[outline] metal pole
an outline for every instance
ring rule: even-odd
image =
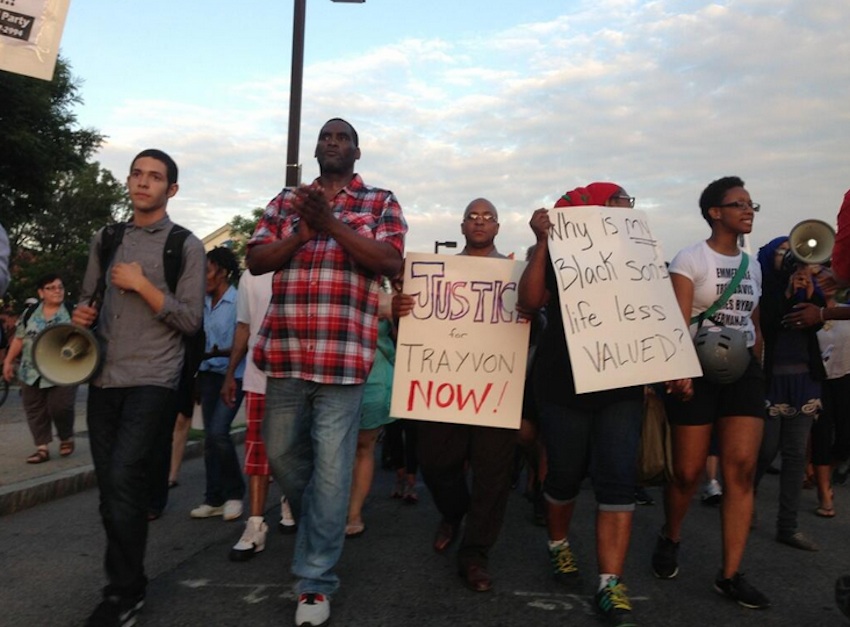
[[[306,0],[294,0],[293,37],[288,138],[286,172],[286,178],[285,183],[287,187],[295,187],[300,184],[300,177],[299,151],[303,72],[306,5]]]

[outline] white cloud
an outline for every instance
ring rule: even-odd
[[[761,1],[695,2],[596,1],[557,18],[454,40],[400,37],[383,45],[359,39],[360,53],[306,65],[301,146],[305,180],[317,174],[311,151],[320,123],[338,114],[351,120],[360,131],[363,156],[359,169],[367,182],[393,189],[406,209],[410,226],[409,249],[433,250],[433,241],[459,238],[459,214],[470,199],[485,195],[500,208],[500,249],[519,253],[533,240],[526,223],[533,208],[551,205],[563,191],[598,179],[623,183],[647,212],[667,255],[708,234],[696,201],[706,183],[726,174],[740,174],[764,209],[758,218],[753,241],[763,243],[808,216],[831,221],[849,184],[844,158],[850,85],[846,31],[850,10],[844,2]],[[284,183],[289,77],[269,75],[268,79],[222,84],[219,98],[208,102],[173,102],[161,94],[157,100],[125,101],[100,130],[111,137],[100,159],[121,174],[136,151],[151,144],[168,148],[181,166],[181,191],[173,205],[174,217],[202,235],[268,201]]]

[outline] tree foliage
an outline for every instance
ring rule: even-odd
[[[255,208],[252,212],[250,217],[246,217],[239,215],[234,216],[229,224],[231,231],[231,236],[233,244],[232,249],[234,253],[240,261],[244,260],[246,252],[247,241],[251,238],[263,213],[264,208]]]
[[[60,272],[73,295],[77,293],[85,267],[89,242],[98,227],[127,215],[129,204],[124,187],[106,170],[91,159],[105,137],[94,129],[79,127],[72,107],[83,102],[79,92],[80,82],[73,77],[66,61],[59,58],[54,77],[50,82],[0,71],[0,135],[4,139],[0,157],[0,219],[9,233],[13,264],[13,279],[6,300],[14,307],[35,294],[34,285],[38,276],[46,272]]]

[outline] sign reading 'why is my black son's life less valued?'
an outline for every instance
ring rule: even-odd
[[[519,317],[516,310],[517,286],[526,263],[507,259],[410,253],[405,260],[404,292],[415,298],[414,311],[400,319],[398,335],[390,415],[401,418],[517,429],[520,424],[530,325]]]
[[[572,365],[577,393],[589,392],[691,377],[700,377],[702,373],[688,329],[677,303],[661,249],[651,230],[646,214],[639,210],[611,207],[582,206],[551,209],[549,213],[552,226],[549,238],[550,256],[557,280],[565,335]]]

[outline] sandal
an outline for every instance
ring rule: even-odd
[[[50,455],[48,450],[39,448],[33,454],[26,458],[26,462],[30,464],[39,464],[50,460]]]
[[[75,448],[74,439],[68,439],[70,440],[61,441],[59,449],[60,456],[65,457],[70,455],[74,452]]]
[[[825,518],[830,518],[835,517],[836,513],[834,507],[825,507],[821,506],[816,508],[815,512],[817,516]]]
[[[346,525],[345,530],[345,537],[349,539],[360,537],[365,531],[365,525],[362,521],[358,523],[350,523]]]

